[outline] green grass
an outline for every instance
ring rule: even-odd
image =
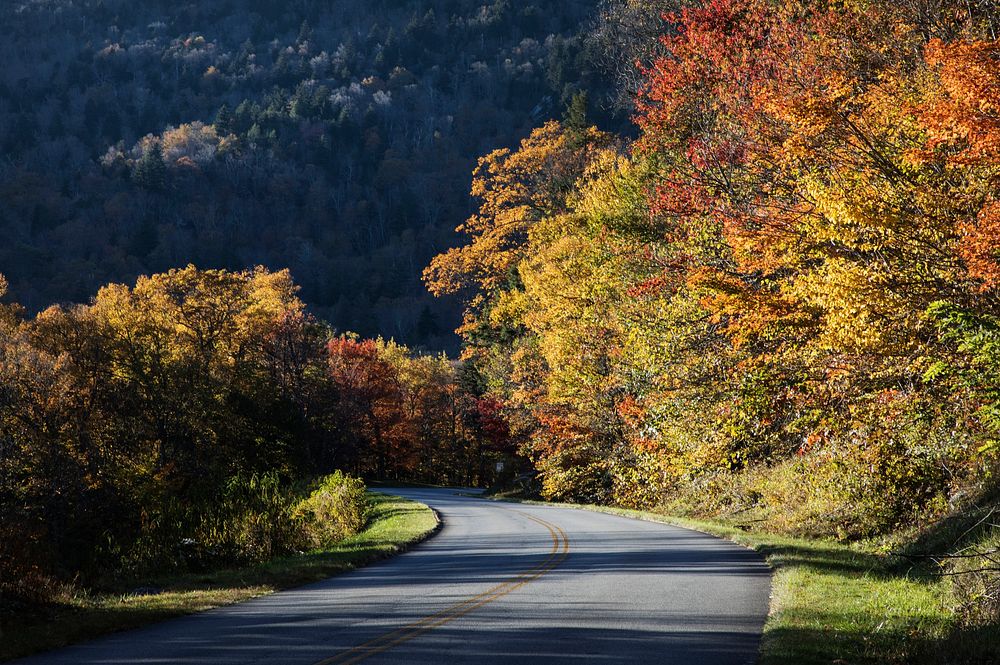
[[[66,598],[61,603],[10,617],[0,617],[0,661],[62,646],[104,634],[136,627],[156,621],[243,601],[282,589],[317,581],[347,570],[390,556],[423,539],[437,528],[437,516],[426,505],[397,497],[372,493],[371,497],[372,510],[368,525],[359,533],[331,547],[273,561],[258,566],[144,580],[141,586],[161,589],[162,593],[135,595],[121,592],[92,594],[80,592]]]
[[[689,519],[652,512],[593,506],[572,505],[568,506],[677,525],[725,538],[760,552],[773,569],[771,611],[764,629],[760,665],[951,664],[1000,662],[1000,628],[994,624],[971,630],[958,626],[949,579],[940,577],[931,566],[916,564],[911,560],[878,552],[874,545],[852,544],[792,537],[749,530],[734,523]]]

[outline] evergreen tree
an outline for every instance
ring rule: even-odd
[[[301,44],[311,39],[312,35],[312,29],[307,19],[302,21],[300,29],[297,40],[297,44]]]
[[[216,116],[214,125],[219,136],[225,136],[234,133],[234,116],[227,103],[224,103],[219,109]]]
[[[566,129],[574,133],[580,133],[586,130],[588,126],[588,96],[586,91],[580,91],[573,95],[563,115],[563,123]]]
[[[152,191],[161,191],[166,185],[166,168],[160,144],[156,142],[150,142],[137,162],[133,171],[133,179],[139,186]]]
[[[439,334],[440,330],[436,318],[428,306],[425,305],[421,311],[417,321],[415,331],[418,339],[426,341],[430,338]]]
[[[248,131],[247,134],[247,140],[253,145],[257,145],[262,141],[263,137],[263,133],[258,123],[254,123]]]
[[[253,106],[249,100],[243,100],[236,108],[234,113],[233,124],[234,133],[245,133],[254,123],[254,115]]]

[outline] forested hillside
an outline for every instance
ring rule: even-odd
[[[21,0],[0,4],[0,58],[0,199],[0,266],[10,282],[12,297],[33,312],[56,302],[86,302],[101,285],[188,264],[238,270],[258,265],[292,269],[312,310],[340,329],[388,336],[434,349],[455,348],[456,307],[452,302],[432,300],[419,282],[419,271],[432,256],[456,241],[452,230],[469,214],[468,175],[479,155],[499,145],[512,145],[541,120],[560,116],[574,92],[590,90],[592,108],[599,114],[612,90],[599,82],[595,0],[574,0],[555,4],[481,0],[340,1],[200,0],[196,2],[106,0]]]

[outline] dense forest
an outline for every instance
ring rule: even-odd
[[[0,73],[0,234],[0,264],[16,301],[35,312],[54,302],[87,302],[102,285],[193,263],[203,268],[243,269],[257,265],[292,270],[312,311],[339,328],[374,337],[379,334],[434,350],[455,350],[456,303],[433,300],[420,284],[419,271],[434,254],[455,243],[454,228],[471,211],[467,177],[479,155],[499,145],[514,145],[537,121],[560,116],[572,95],[587,89],[595,114],[612,108],[613,89],[602,82],[594,0],[536,4],[498,0],[386,0],[375,3],[248,0],[201,0],[194,2],[106,0],[5,1],[0,7],[0,54],[5,64]]]
[[[712,0],[669,15],[672,27],[642,75],[635,117],[641,133],[634,141],[590,127],[575,114],[537,128],[515,149],[495,149],[480,160],[471,187],[481,206],[462,228],[470,241],[437,256],[424,274],[436,294],[466,293],[464,358],[477,366],[539,469],[547,496],[628,505],[651,505],[682,495],[701,502],[767,509],[791,527],[855,537],[885,532],[930,510],[945,510],[957,491],[990,480],[996,467],[998,340],[997,170],[1000,140],[1000,42],[993,39],[1000,15],[991,3],[868,3],[846,6],[809,2],[775,4],[764,0]]]
[[[51,307],[30,320],[19,320],[12,305],[0,310],[0,520],[0,614],[13,602],[38,603],[62,593],[68,580],[87,585],[177,568],[229,565],[262,560],[298,549],[289,526],[298,484],[342,470],[366,477],[477,485],[495,481],[495,462],[511,459],[515,451],[496,402],[484,393],[473,366],[457,365],[445,357],[415,354],[397,343],[337,334],[306,311],[288,272],[200,270],[190,267],[140,278],[133,287],[115,283],[101,289],[90,305]]]
[[[972,623],[1000,618],[1000,573],[995,559],[1000,536],[995,524],[1000,425],[1000,201],[1000,10],[993,2],[772,2],[768,0],[710,0],[671,11],[657,46],[636,50],[650,57],[622,85],[637,84],[634,142],[567,119],[542,125],[515,149],[494,149],[479,162],[472,184],[481,206],[462,228],[469,242],[437,256],[424,275],[437,294],[467,293],[463,356],[480,370],[549,498],[711,516],[737,515],[756,528],[848,540],[898,538],[965,509],[983,517],[968,529],[985,535],[984,545],[941,557],[947,576],[957,567],[975,572],[962,580],[963,610]],[[640,12],[632,35],[648,35]]]

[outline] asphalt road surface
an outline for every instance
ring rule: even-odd
[[[567,508],[499,503],[463,496],[442,488],[385,490],[427,503],[439,511],[445,526],[436,536],[403,555],[319,583],[101,639],[20,662],[61,664],[188,663],[331,665],[353,663],[449,664],[532,663],[663,663],[693,665],[741,665],[754,663],[769,602],[770,572],[757,554],[727,542],[684,529]]]

